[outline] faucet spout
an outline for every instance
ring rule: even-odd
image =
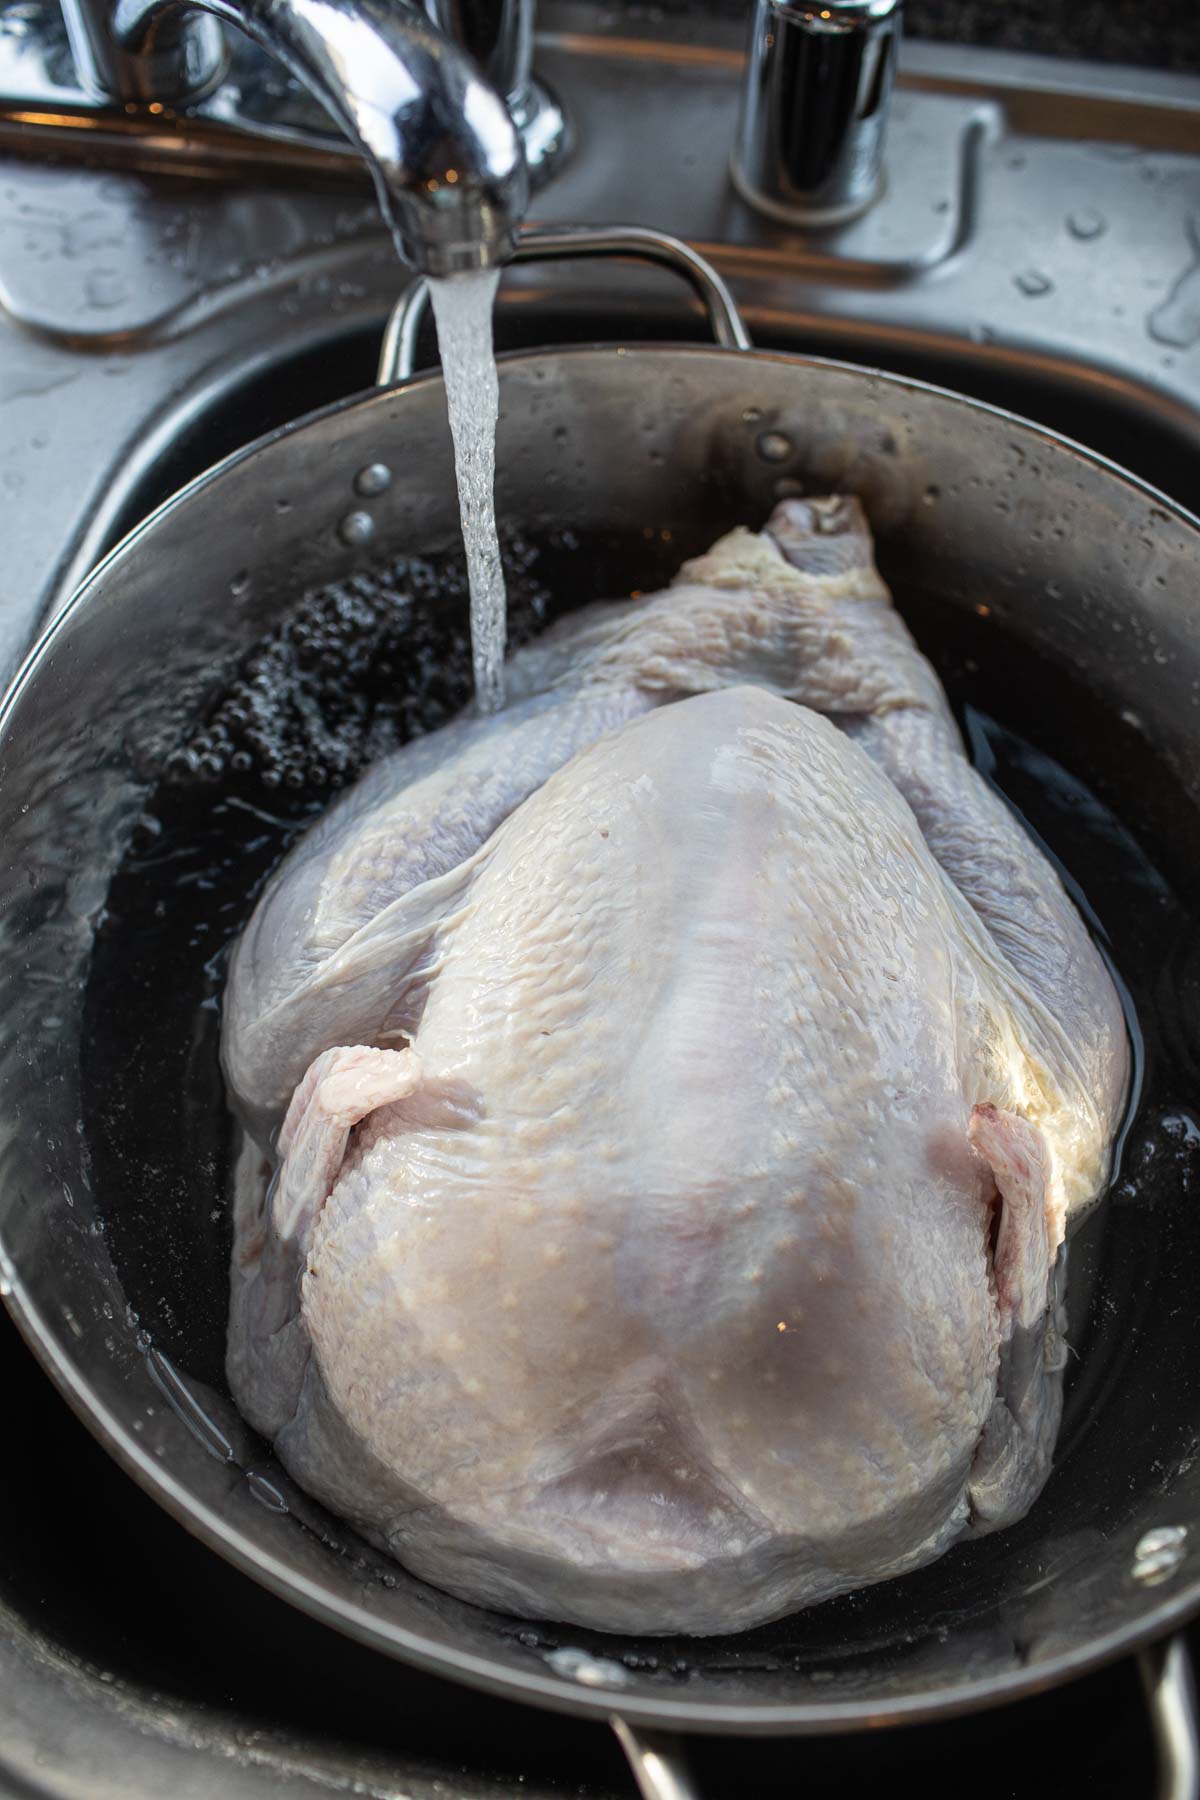
[[[239,29],[282,63],[321,100],[366,158],[400,254],[422,274],[440,277],[496,266],[511,254],[527,202],[528,186],[522,143],[504,102],[464,53],[407,4],[393,0],[116,0],[112,15],[112,33],[126,50],[153,53],[157,33],[170,30],[179,13],[196,6]]]

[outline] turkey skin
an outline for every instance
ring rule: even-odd
[[[1055,872],[966,758],[938,681],[892,607],[856,500],[785,501],[762,532],[733,531],[659,595],[580,611],[510,660],[506,712],[463,717],[378,764],[300,842],[278,870],[234,950],[223,1009],[223,1067],[246,1136],[238,1174],[228,1368],[235,1398],[301,1484],[419,1575],[459,1596],[511,1612],[636,1633],[731,1633],[931,1561],[962,1536],[1001,1528],[1027,1511],[1047,1477],[1059,1420],[1063,1354],[1055,1268],[1070,1219],[1102,1191],[1127,1086],[1127,1037],[1113,983]]]

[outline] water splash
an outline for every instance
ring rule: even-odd
[[[500,273],[487,270],[430,282],[454,446],[462,529],[468,569],[473,663],[477,709],[483,714],[498,711],[504,704],[504,658],[506,638],[506,594],[494,510],[495,441],[499,398],[492,334],[492,313]]]

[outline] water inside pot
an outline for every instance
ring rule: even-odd
[[[216,1053],[226,950],[286,847],[366,761],[452,715],[471,692],[466,583],[459,561],[449,556],[385,567],[307,596],[249,654],[188,739],[177,746],[110,887],[96,939],[84,1013],[82,1106],[101,1216],[129,1301],[150,1341],[189,1378],[223,1391],[230,1135]],[[1200,1256],[1200,960],[1193,808],[1133,722],[1113,714],[1075,680],[1010,637],[988,610],[954,607],[897,579],[897,601],[954,700],[974,759],[1043,842],[1076,892],[1126,989],[1138,1057],[1138,1089],[1109,1198],[1072,1240],[1069,1300],[1073,1357],[1055,1475],[1027,1521],[998,1537],[959,1547],[934,1568],[721,1644],[721,1657],[782,1659],[857,1644],[863,1654],[910,1618],[955,1617],[1045,1536],[1068,1542],[1109,1473],[1114,1430],[1136,1462],[1149,1428],[1122,1379],[1135,1345],[1181,1258]],[[586,540],[562,532],[549,540],[509,539],[510,636],[517,642],[581,599],[659,585],[679,563],[669,533]],[[683,1674],[697,1657],[718,1673],[718,1646],[621,1643],[621,1654]],[[1189,1455],[1192,1412],[1178,1404],[1173,1449],[1157,1421],[1153,1456]],[[588,1634],[513,1625],[535,1653],[587,1640]]]

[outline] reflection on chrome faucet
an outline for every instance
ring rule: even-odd
[[[471,55],[488,80],[505,99],[523,141],[531,185],[538,186],[568,147],[567,123],[557,100],[532,74],[535,0],[423,0],[425,12],[447,37]]]

